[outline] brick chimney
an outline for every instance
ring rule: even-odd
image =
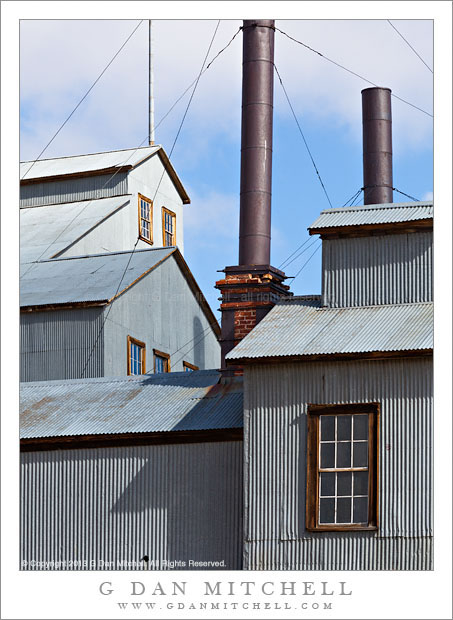
[[[243,20],[242,116],[240,206],[239,265],[224,268],[225,277],[215,283],[220,292],[222,318],[221,337],[222,369],[225,374],[243,374],[239,367],[229,366],[227,372],[225,364],[225,355],[256,326],[259,322],[282,297],[290,295],[288,286],[283,283],[286,278],[284,273],[270,265],[272,163],[274,43],[274,20]]]

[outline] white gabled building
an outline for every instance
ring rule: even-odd
[[[190,199],[161,145],[148,147],[27,162],[21,162],[20,179],[21,263],[50,258],[133,250],[138,238],[137,249],[153,247],[177,246],[184,255],[183,209]]]

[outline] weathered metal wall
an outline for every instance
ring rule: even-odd
[[[32,207],[60,203],[72,202],[123,195],[128,193],[128,180],[127,173],[121,172],[114,174],[101,175],[29,184],[20,187],[20,207]]]
[[[176,217],[176,245],[184,256],[184,232],[183,219],[185,206],[183,205],[181,197],[174,184],[164,167],[159,157],[154,157],[149,160],[139,165],[130,172],[128,180],[129,193],[140,193],[153,201],[153,238],[155,247],[161,247],[163,244],[162,225],[162,207],[165,207],[175,213]],[[147,242],[141,242],[145,248]]]
[[[20,375],[21,381],[39,381],[43,380],[79,378],[86,363],[85,377],[99,377],[104,375],[104,335],[101,331],[103,316],[103,308],[87,308],[83,309],[63,310],[44,312],[21,313],[20,317],[21,343],[21,362]]]
[[[225,561],[226,569],[240,569],[242,560],[242,442],[209,443],[67,450],[22,453],[21,508],[21,568],[26,569],[50,569],[60,562],[59,568],[85,569],[94,568],[148,568],[142,558],[148,556],[150,569],[166,568],[162,561]]]
[[[249,569],[342,570],[365,569],[431,569],[432,505],[432,428],[431,409],[432,387],[432,360],[428,358],[410,358],[404,360],[299,363],[257,366],[245,369],[244,433],[245,501],[245,544],[244,567]],[[330,404],[376,402],[381,403],[379,458],[379,528],[377,532],[338,533],[312,533],[305,530],[306,461],[306,412],[308,403]]]
[[[220,346],[216,336],[199,304],[174,259],[171,255],[160,266],[130,288],[126,293],[114,302],[105,324],[105,376],[121,376],[127,374],[127,339],[128,335],[146,344],[146,372],[153,371],[153,348],[171,355],[170,362],[172,371],[183,371],[183,360],[204,369],[220,367]]]
[[[323,240],[323,305],[335,307],[432,301],[432,232],[416,232],[418,233],[373,236],[327,240]]]

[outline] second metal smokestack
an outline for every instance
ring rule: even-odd
[[[239,265],[270,265],[272,145],[273,101],[274,46],[274,20],[243,20],[243,72],[242,95],[241,171],[240,200]]]
[[[364,89],[362,93],[363,150],[363,168],[364,204],[393,203],[392,141],[391,89],[376,87]]]

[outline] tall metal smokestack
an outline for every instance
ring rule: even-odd
[[[363,172],[364,204],[393,203],[392,142],[391,89],[386,88],[374,87],[362,90],[363,153]]]
[[[274,41],[274,20],[243,20],[243,53],[241,167],[240,202],[239,265],[270,265],[272,157],[273,109]]]
[[[221,293],[220,306],[222,314],[221,339],[221,363],[223,376],[242,374],[241,367],[226,364],[225,357],[232,348],[254,328],[279,300],[292,294],[284,283],[286,277],[284,273],[270,265],[271,210],[272,138],[273,106],[274,39],[274,20],[243,20],[243,60],[240,210],[239,265],[224,267],[225,277],[215,283]]]

